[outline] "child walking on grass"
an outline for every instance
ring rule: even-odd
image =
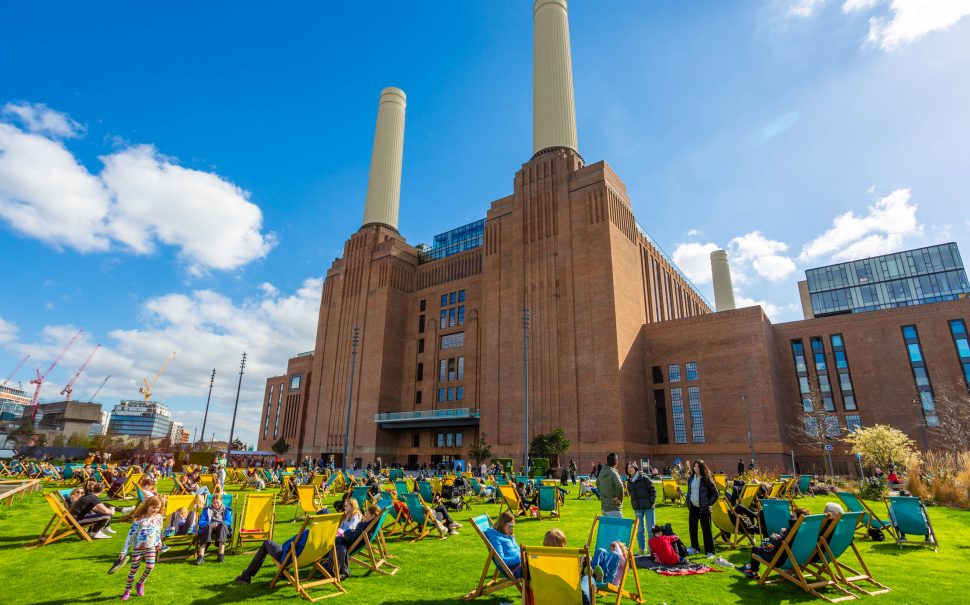
[[[132,514],[133,522],[122,551],[128,551],[131,555],[130,568],[126,581],[126,588],[120,600],[126,601],[130,598],[132,587],[140,565],[144,560],[145,568],[135,588],[137,596],[144,596],[144,584],[154,568],[157,554],[161,547],[161,540],[163,521],[161,513],[162,503],[160,497],[154,496],[146,499]]]

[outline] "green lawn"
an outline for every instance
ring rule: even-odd
[[[24,547],[35,539],[51,514],[39,493],[0,510],[0,603],[9,605],[25,603],[55,605],[117,601],[122,591],[126,574],[105,575],[121,546],[128,525],[116,524],[117,536],[87,544],[73,537],[35,550]],[[426,539],[412,545],[392,538],[388,545],[401,569],[396,576],[362,575],[363,567],[353,566],[353,577],[343,583],[348,592],[334,601],[348,604],[399,603],[459,603],[460,597],[475,586],[485,560],[485,550],[462,514],[460,519],[465,525],[460,534],[444,540]],[[937,554],[926,548],[910,547],[900,550],[895,544],[862,542],[860,548],[876,579],[894,589],[892,593],[862,598],[883,603],[934,604],[965,602],[970,581],[970,512],[931,507],[930,514],[942,546]],[[207,604],[280,601],[301,602],[294,590],[286,585],[269,590],[274,566],[268,562],[250,586],[231,582],[249,560],[249,556],[229,556],[224,563],[207,562],[202,568],[183,562],[160,562],[149,580],[146,597],[133,602],[172,605],[188,603]],[[664,577],[640,569],[641,582],[647,603],[689,604],[758,602],[767,603],[811,602],[811,597],[790,585],[759,587],[731,569],[700,576]],[[560,521],[519,521],[515,533],[520,542],[537,546],[546,530],[557,525],[567,534],[569,547],[584,545],[598,502],[568,498]],[[687,533],[686,508],[675,506],[659,506],[657,513],[659,523],[670,522],[683,537]],[[296,533],[299,523],[292,523],[294,506],[279,506],[276,539],[280,542]],[[495,605],[503,601],[522,602],[513,589],[477,601]],[[721,554],[738,565],[748,561],[748,548],[737,551],[721,550]],[[821,497],[798,500],[816,513],[821,511],[828,499]],[[475,504],[472,514],[486,512],[494,517],[499,506]],[[884,515],[884,505],[874,502],[875,510]],[[170,491],[171,481],[164,481],[161,492]]]

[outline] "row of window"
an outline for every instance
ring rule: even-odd
[[[966,385],[970,391],[970,342],[968,342],[968,335],[966,325],[963,320],[951,320],[949,323],[950,330],[956,349],[958,357],[962,366],[963,374]]]
[[[833,415],[824,417],[825,431],[826,437],[833,438],[837,438],[841,436],[842,432],[838,417]],[[804,418],[805,426],[805,432],[810,435],[817,435],[820,429],[818,425],[818,419],[814,416],[807,416]],[[846,431],[850,433],[861,427],[861,420],[859,415],[845,415]]]
[[[807,270],[806,276],[810,293],[837,288],[841,288],[891,280],[902,277],[911,277],[930,273],[964,268],[956,244],[950,243],[898,253]]]
[[[267,438],[273,404],[273,397],[275,384],[271,384],[266,404],[266,415],[263,432],[263,439]],[[283,384],[279,385],[278,396],[276,407],[276,412],[273,433],[273,439],[277,439],[278,437],[280,414],[280,410],[282,406],[283,388]]]
[[[902,326],[902,332],[916,387],[926,425],[930,427],[938,426],[939,422],[937,414],[933,391],[928,371],[924,358],[917,328],[913,325]]]
[[[459,381],[464,379],[464,357],[460,356],[455,358],[441,359],[439,363],[439,382],[454,381]]]
[[[705,443],[705,437],[701,403],[700,388],[695,386],[687,387],[688,395],[688,408],[691,420],[691,431],[692,443],[698,444]],[[673,415],[674,439],[675,444],[687,444],[687,436],[682,388],[674,388],[670,390],[671,400],[671,407]],[[663,430],[666,434],[666,426]]]
[[[455,387],[442,387],[438,389],[438,402],[451,401],[463,401],[463,386],[457,386]]]
[[[686,362],[684,366],[686,381],[695,381],[699,379],[698,370],[696,362]],[[668,367],[668,381],[672,383],[680,382],[682,379],[681,369],[679,364],[670,364]],[[662,384],[664,380],[661,366],[653,366],[652,371],[653,384]]]
[[[818,393],[813,390],[803,339],[791,340],[791,347],[803,408],[807,412],[813,412],[817,400],[826,412],[836,412],[836,407],[831,378],[833,368],[830,368],[827,360],[824,339],[820,337],[810,337],[810,343]],[[834,334],[829,336],[835,362],[834,372],[837,377],[844,411],[854,411],[858,409],[842,334]]]
[[[450,305],[454,305],[458,303],[463,303],[465,300],[465,290],[459,290],[441,295],[440,304],[441,307],[445,307]]]
[[[456,433],[437,433],[436,438],[433,446],[437,448],[448,447],[461,447],[463,442],[463,433],[460,432]]]

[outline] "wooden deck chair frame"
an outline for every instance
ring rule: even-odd
[[[493,527],[492,520],[486,513],[475,517],[469,518],[469,522],[487,548],[488,554],[481,576],[475,589],[464,595],[463,600],[470,600],[502,590],[514,587],[521,592],[523,585],[521,579],[516,579],[513,572],[507,566],[484,534],[483,525],[487,528]],[[494,566],[494,571],[489,572]]]
[[[928,513],[921,499],[917,497],[907,496],[886,496],[884,499],[892,528],[893,537],[900,548],[906,544],[924,546],[931,546],[935,552],[939,546],[935,531],[929,518]],[[897,501],[901,503],[910,501],[909,499],[917,501],[925,526],[928,531],[926,535],[930,540],[910,540],[903,537],[907,533],[901,530],[892,502]],[[911,534],[916,532],[907,532]]]
[[[541,522],[544,513],[547,518],[556,517],[560,517],[560,504],[559,495],[557,491],[558,487],[555,485],[548,486],[544,485],[539,487],[537,506],[538,512],[538,517]],[[549,507],[549,500],[552,499],[552,508]]]
[[[858,598],[836,582],[832,571],[825,558],[820,547],[821,538],[820,529],[825,515],[811,515],[800,517],[788,532],[769,561],[755,555],[751,557],[762,565],[758,581],[758,585],[773,584],[780,580],[769,579],[772,573],[776,574],[817,598],[830,602],[836,602]],[[792,546],[796,541],[803,540],[807,529],[802,528],[813,527],[815,535],[807,534],[812,541],[812,549],[800,562],[796,556]],[[818,588],[832,587],[844,595],[834,600],[819,592]],[[813,558],[818,563],[813,569],[805,564]]]
[[[592,553],[599,547],[600,539],[598,528],[621,521],[625,522],[632,521],[628,536],[626,532],[615,535],[611,540],[604,540],[609,551],[609,543],[620,538],[627,547],[630,557],[626,562],[620,584],[614,585],[610,583],[603,586],[597,585],[598,593],[616,593],[615,604],[619,605],[622,598],[628,598],[637,603],[645,603],[633,553],[638,519],[627,519],[597,515],[594,519],[586,545],[586,550]],[[627,579],[631,572],[635,583],[636,591],[631,593],[625,589]]]
[[[678,481],[674,479],[662,479],[661,484],[661,488],[663,498],[661,502],[665,503],[670,502],[674,504],[682,504],[684,497]]]
[[[777,481],[772,484],[769,490],[768,499],[778,499],[784,486],[785,481]]]
[[[191,533],[180,535],[162,536],[162,544],[173,548],[163,556],[159,556],[157,560],[162,561],[183,560],[191,558],[195,555],[195,547],[199,513],[197,509],[197,497],[191,494],[183,495],[174,496],[170,495],[164,498],[163,515],[163,524],[167,525],[168,520],[176,510],[183,507],[196,512],[195,526]],[[188,550],[184,553],[175,553],[174,549],[179,546],[187,546]]]
[[[359,564],[371,571],[384,575],[394,575],[399,571],[399,567],[390,563],[388,559],[392,557],[389,553],[383,531],[383,526],[385,521],[392,509],[385,507],[377,517],[370,522],[365,530],[348,549],[349,562]]]
[[[502,499],[497,515],[500,515],[506,509],[510,511],[514,517],[528,517],[529,513],[526,509],[524,504],[520,499],[517,491],[513,485],[498,485],[499,493]]]
[[[42,494],[53,512],[52,517],[40,534],[37,541],[28,546],[33,547],[38,547],[46,545],[75,534],[81,539],[89,542],[93,541],[82,523],[73,517],[65,505],[61,496],[57,491]]]
[[[412,492],[408,494],[406,502],[411,521],[410,529],[406,527],[401,537],[403,538],[408,532],[415,536],[412,543],[422,539],[430,535],[429,526],[433,527],[443,541],[447,536],[436,521],[435,513],[421,500],[420,495]],[[417,521],[419,511],[423,517],[423,521]]]
[[[170,495],[189,495],[191,492],[187,489],[179,476],[173,476],[174,482],[172,491]]]
[[[721,495],[712,507],[711,522],[718,533],[714,537],[720,539],[732,548],[738,548],[741,538],[746,538],[751,546],[755,544],[753,538],[741,522],[740,516],[733,512],[725,497]],[[734,514],[734,522],[731,521],[731,514]]]
[[[312,602],[346,593],[346,589],[341,585],[335,540],[342,514],[336,513],[328,515],[314,515],[306,518],[297,536],[306,531],[311,532],[301,553],[296,555],[295,540],[283,561],[277,562],[271,558],[279,569],[269,586],[274,589],[282,576],[304,598]],[[310,595],[309,589],[332,585],[337,591],[314,597]],[[333,574],[327,571],[320,562],[329,555],[333,564]],[[300,568],[310,565],[310,574],[301,579]],[[321,544],[318,549],[311,545],[311,541],[319,538]],[[316,528],[326,535],[316,536]],[[321,579],[313,580],[314,574],[320,574]]]
[[[299,495],[297,489],[298,486],[293,482],[293,475],[284,475],[280,484],[280,488],[278,493],[281,504],[286,504],[298,501]]]
[[[851,512],[861,512],[856,530],[857,535],[861,538],[868,538],[870,529],[874,527],[889,533],[895,539],[895,532],[890,521],[884,521],[876,515],[872,509],[860,498],[854,492],[833,492],[845,506],[846,511]]]
[[[256,493],[247,495],[238,519],[235,523],[236,527],[236,537],[233,547],[233,553],[237,554],[246,542],[257,542],[261,543],[265,540],[272,540],[275,529],[276,503],[274,495],[270,493]],[[256,520],[266,515],[268,526],[257,527],[246,527],[250,525],[254,525]],[[252,550],[240,554],[251,554],[257,551]]]
[[[829,568],[835,575],[834,579],[842,585],[871,596],[890,592],[891,589],[875,580],[855,544],[855,530],[861,523],[864,512],[851,512],[837,515],[823,534],[819,544]],[[839,560],[848,551],[854,553],[859,569],[853,568]],[[860,584],[866,582],[874,586],[877,590],[866,590]],[[822,569],[817,569],[816,573],[821,573]],[[847,529],[851,525],[852,530]]]
[[[548,603],[555,605],[582,605],[583,595],[580,584],[585,581],[589,584],[590,601],[595,601],[596,594],[593,587],[593,580],[588,568],[589,553],[587,548],[574,549],[570,548],[522,546],[523,573],[523,601],[532,605],[544,605]],[[541,571],[541,563],[545,559],[551,562],[557,560],[562,564],[559,569],[550,573]],[[553,580],[548,587],[543,587],[543,580],[547,577]],[[563,576],[563,572],[569,573],[569,578]]]

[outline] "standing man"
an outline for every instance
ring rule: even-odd
[[[576,486],[578,468],[577,464],[574,459],[570,459],[569,467],[569,471],[571,478],[572,485]]]
[[[225,483],[227,461],[225,453],[220,453],[216,461],[220,491],[225,492],[224,482]]]
[[[627,490],[630,496],[635,516],[638,522],[637,533],[638,549],[637,556],[646,555],[646,541],[645,532],[651,531],[655,524],[655,509],[656,489],[651,479],[644,473],[640,471],[633,461],[627,463],[626,469],[627,479]]]
[[[743,459],[739,458],[737,465],[737,475],[740,476],[744,473],[745,469],[744,462],[743,464]]]
[[[623,484],[616,469],[617,459],[617,453],[610,453],[607,457],[606,465],[601,468],[596,480],[597,488],[600,494],[602,516],[617,517],[622,517]]]

